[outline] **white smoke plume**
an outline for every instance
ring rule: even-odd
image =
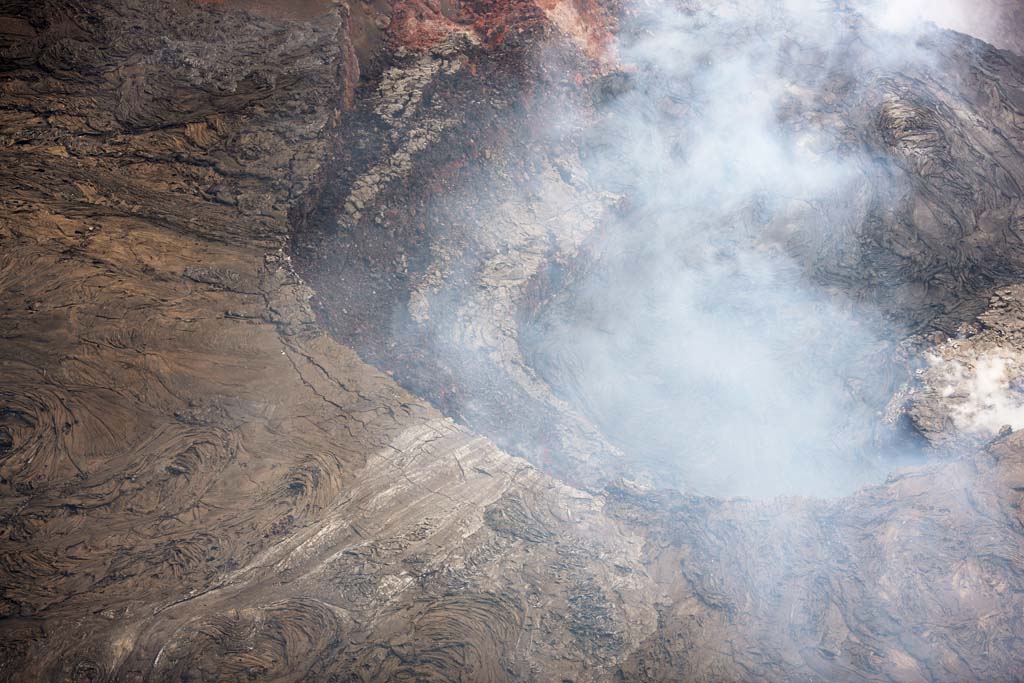
[[[858,193],[865,157],[842,151],[815,103],[823,97],[854,96],[853,92],[823,92],[831,68],[842,63],[854,16],[823,0],[761,0],[751,2],[725,1],[680,11],[674,3],[652,3],[617,53],[636,70],[632,87],[616,100],[592,134],[595,150],[588,158],[592,182],[626,194],[638,207],[597,249],[599,263],[577,289],[575,300],[545,317],[523,337],[527,356],[555,389],[573,400],[627,453],[660,480],[702,493],[763,497],[783,494],[836,495],[880,479],[903,459],[903,453],[879,452],[872,442],[877,415],[851,383],[885,344],[875,331],[870,313],[856,313],[812,287],[783,244],[796,231],[826,231],[844,223],[836,218]],[[921,57],[897,41],[887,45],[878,62],[889,64]]]
[[[896,445],[881,416],[896,386],[880,365],[895,343],[875,312],[813,282],[806,264],[838,245],[856,248],[856,240],[843,239],[864,224],[870,202],[885,203],[873,183],[879,164],[863,143],[875,121],[869,111],[843,116],[867,96],[880,75],[929,64],[930,54],[916,42],[937,24],[964,21],[963,4],[885,3],[869,0],[634,0],[614,53],[624,69],[609,79],[607,95],[594,111],[542,114],[552,140],[564,135],[579,149],[588,193],[621,195],[627,208],[590,247],[594,262],[582,265],[568,291],[517,330],[522,357],[557,394],[584,413],[629,458],[639,479],[715,496],[842,495],[877,481],[918,456]],[[487,325],[448,319],[419,298],[416,305],[417,321],[428,322],[468,384],[480,383],[479,395],[493,394],[489,372],[475,359],[492,341]],[[510,444],[525,443],[497,406],[471,398],[459,408]],[[538,71],[557,72],[541,55]],[[494,305],[472,301],[472,312]]]
[[[864,14],[884,30],[903,34],[919,32],[930,24],[940,28],[953,30],[973,36],[1001,48],[1013,48],[1017,42],[1008,32],[1021,12],[1021,3],[1017,0],[867,0],[860,7]]]
[[[1023,376],[1020,359],[1008,351],[992,350],[967,361],[955,359],[945,360],[937,356],[930,359],[933,366],[939,369],[943,377],[942,397],[950,406],[950,412],[955,426],[961,433],[994,436],[1005,426],[1015,430],[1024,427],[1024,395],[1012,386],[1013,382]]]

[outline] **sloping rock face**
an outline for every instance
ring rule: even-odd
[[[391,37],[399,46],[368,67],[354,110],[339,126],[333,183],[326,186],[317,212],[297,233],[292,249],[300,271],[318,291],[320,315],[335,337],[357,349],[366,360],[397,374],[404,386],[519,452],[532,451],[531,459],[558,474],[590,480],[595,472],[585,462],[602,458],[612,464],[619,453],[586,418],[555,396],[524,362],[518,347],[516,318],[530,283],[553,264],[570,260],[616,197],[572,182],[583,174],[573,140],[558,141],[548,130],[551,121],[590,102],[590,81],[601,76],[611,55],[593,28],[578,28],[584,15],[571,2],[555,14],[568,29],[551,22],[542,4],[524,3],[467,6],[448,23],[432,45],[409,47],[409,27]],[[589,14],[611,23],[610,11],[594,6]],[[378,23],[396,24],[408,9]]]
[[[983,435],[969,453],[901,472],[846,498],[751,501],[652,490],[619,477],[641,478],[582,406],[555,392],[524,359],[518,332],[590,265],[594,240],[635,211],[623,189],[603,187],[579,153],[585,121],[552,136],[548,125],[560,107],[595,115],[634,86],[618,69],[608,33],[633,10],[587,2],[322,4],[101,1],[1,3],[3,211],[0,242],[0,679],[74,681],[513,681],[1013,681],[1024,657],[1023,437]],[[810,279],[876,298],[890,315],[896,350],[930,363],[889,407],[927,433],[917,397],[954,419],[940,385],[950,332],[988,308],[960,346],[1017,348],[1016,211],[1020,60],[963,37],[933,37],[941,62],[917,73],[884,75],[831,121],[860,112],[851,134],[907,184],[868,176],[863,196],[909,187],[892,209],[843,231],[851,261],[817,258],[827,250],[798,229],[776,240],[805,260]],[[870,276],[884,266],[898,279]]]

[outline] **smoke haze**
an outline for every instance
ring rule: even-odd
[[[629,197],[630,211],[595,247],[596,258],[570,292],[544,312],[522,338],[528,360],[554,388],[577,405],[642,469],[665,482],[703,493],[760,497],[784,494],[837,495],[881,478],[910,456],[877,439],[878,408],[867,396],[888,389],[874,364],[887,345],[872,311],[859,310],[813,286],[787,246],[793,243],[838,241],[842,236],[817,234],[862,219],[853,201],[867,158],[844,149],[821,110],[822,86],[833,66],[841,64],[856,16],[812,0],[725,2],[685,13],[664,3],[649,8],[618,48],[623,61],[636,66],[632,84],[607,107],[587,144],[591,181]],[[885,42],[879,64],[920,58],[909,45]],[[840,96],[856,96],[856,84]]]
[[[510,288],[482,289],[468,295],[438,279],[426,292],[415,291],[408,311],[465,394],[441,400],[447,410],[518,453],[570,442],[576,450],[606,449],[587,421],[626,456],[626,470],[641,481],[717,496],[842,495],[884,479],[894,468],[921,460],[912,437],[884,418],[890,400],[915,369],[893,351],[907,333],[832,273],[844,270],[867,287],[898,289],[916,276],[889,251],[874,262],[859,252],[865,225],[883,215],[894,221],[915,191],[897,165],[904,161],[916,174],[933,162],[907,139],[882,140],[887,133],[914,135],[919,108],[895,86],[908,72],[928,70],[936,56],[927,43],[936,23],[981,25],[993,17],[963,4],[827,0],[724,0],[713,3],[648,0],[633,3],[613,51],[621,68],[605,78],[595,94],[596,107],[566,112],[549,103],[536,103],[534,114],[557,149],[578,150],[584,178],[573,178],[571,192],[619,197],[618,209],[609,216],[577,215],[578,226],[548,227],[576,209],[555,190],[543,201],[547,236],[573,243],[576,233],[593,235],[557,293],[510,332],[502,317],[514,305]],[[521,264],[509,263],[500,250],[522,248],[534,237],[511,222],[505,230],[492,214],[478,214],[459,226],[497,254],[487,264],[445,256],[448,282],[469,281],[478,266],[495,282],[548,258],[536,250]],[[451,203],[476,210],[489,188],[473,187]],[[566,66],[541,50],[536,73],[565,73]],[[523,419],[507,420],[506,400],[518,401]],[[544,383],[565,403],[552,402]]]

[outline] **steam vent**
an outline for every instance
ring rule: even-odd
[[[1007,683],[1024,681],[1024,31],[1024,3],[1006,0],[0,0],[0,682],[666,683]]]

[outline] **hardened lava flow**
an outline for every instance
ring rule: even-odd
[[[1024,411],[1018,375],[1024,366],[1024,67],[1015,5],[944,15],[938,26],[918,21],[922,3],[896,3],[663,0],[210,0],[10,0],[0,3],[0,188],[0,681],[1018,681],[1024,655]]]

